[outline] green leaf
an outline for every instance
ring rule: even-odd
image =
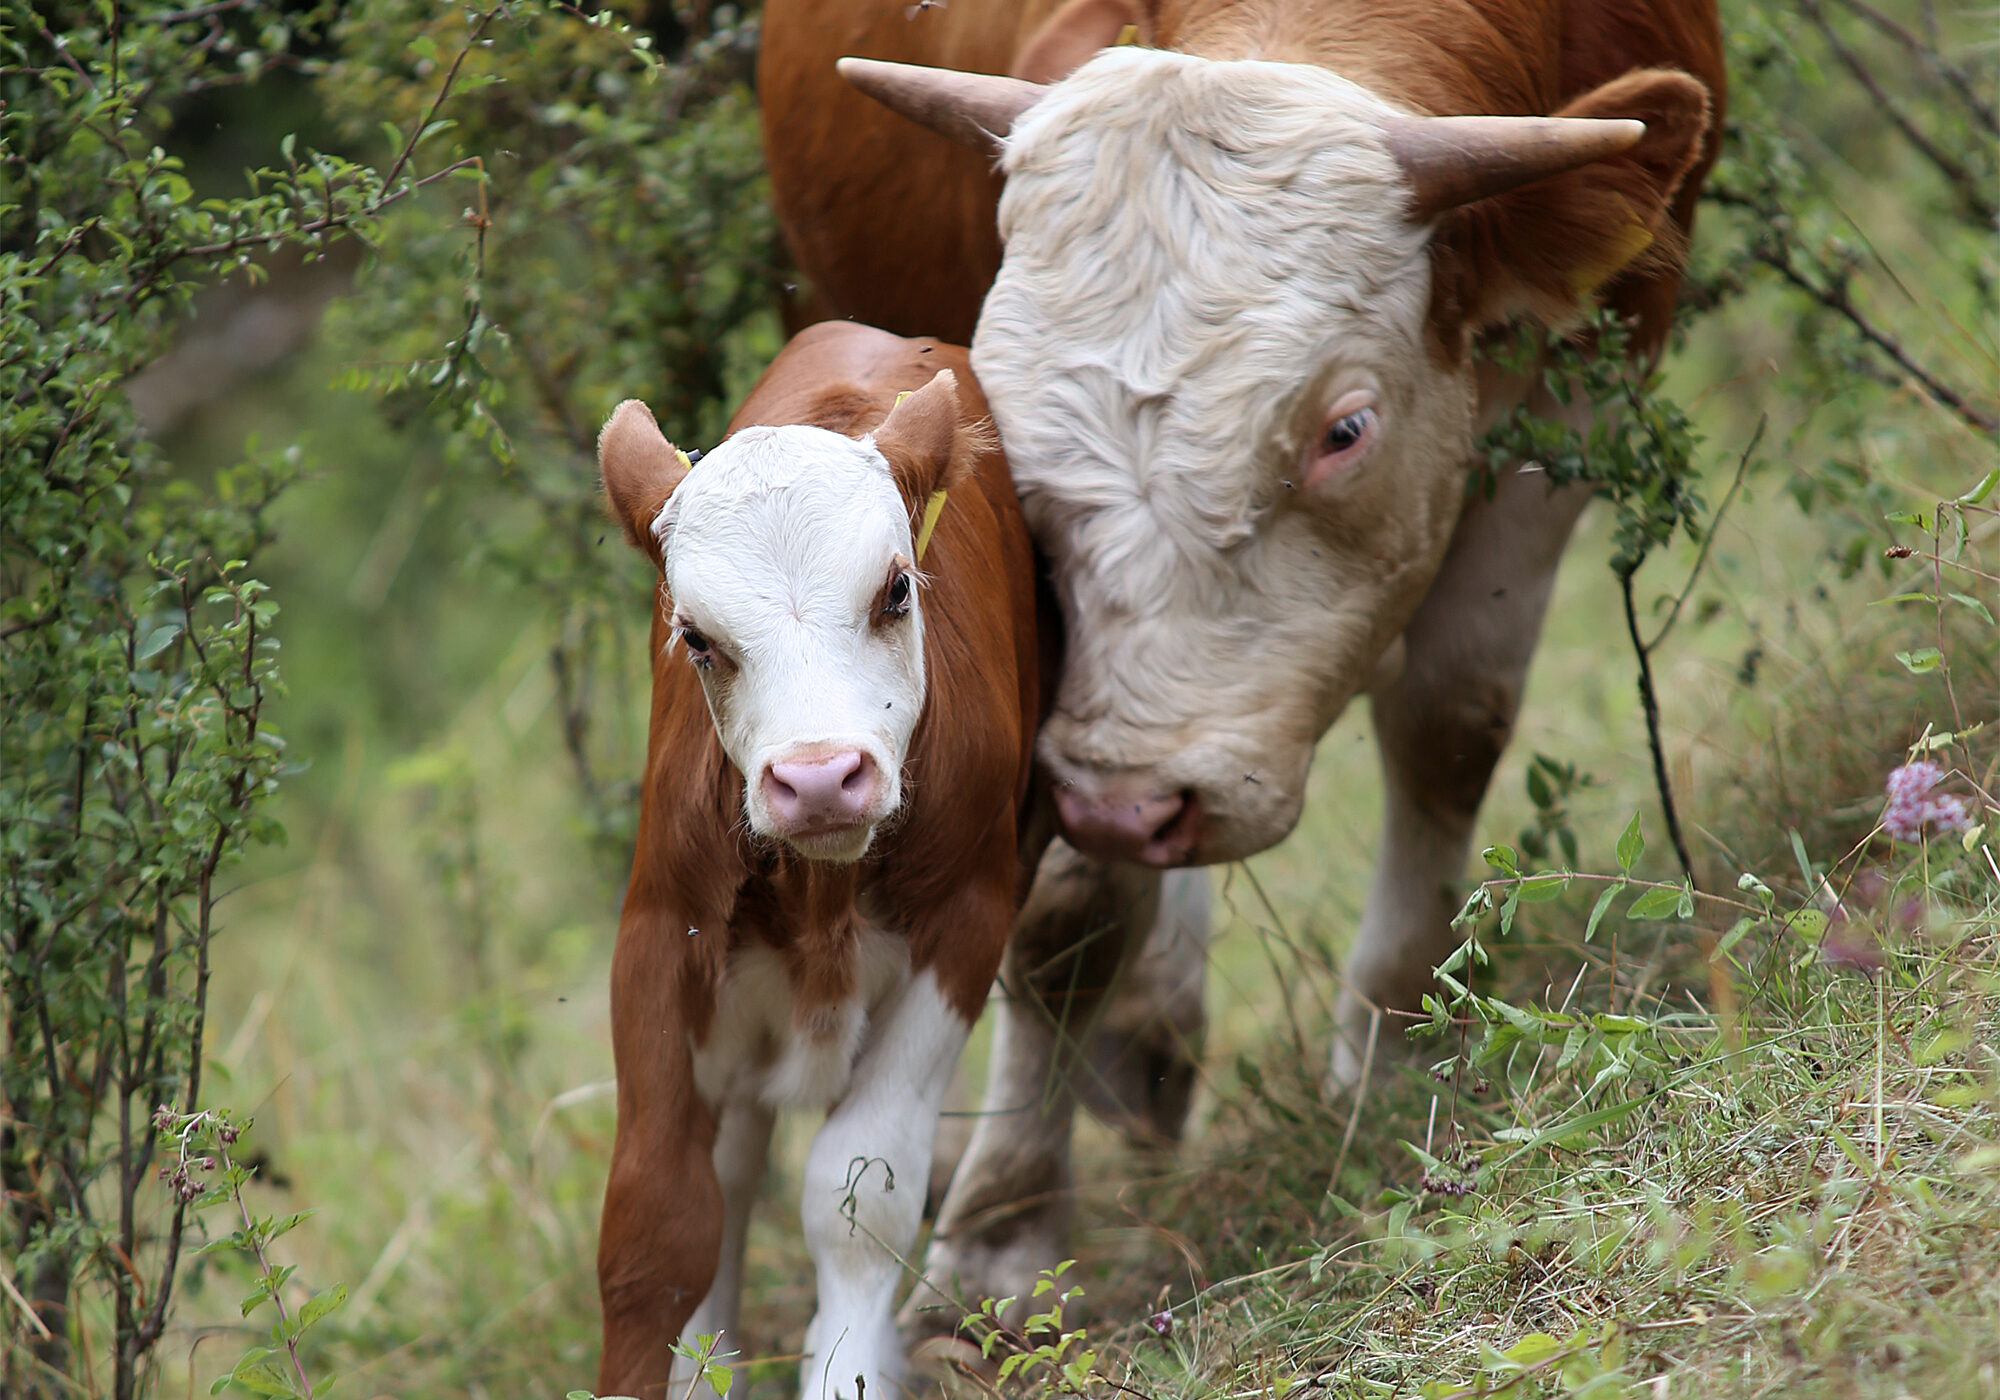
[[[1539,875],[1523,881],[1517,889],[1517,896],[1520,901],[1532,903],[1552,901],[1560,897],[1569,887],[1573,877],[1566,872],[1559,874]]]
[[[298,1330],[302,1332],[342,1305],[347,1300],[347,1290],[344,1283],[337,1283],[315,1295],[304,1304],[298,1315]]]
[[[1660,886],[1647,889],[1636,898],[1626,911],[1627,919],[1644,920],[1665,918],[1676,913],[1681,908],[1683,887],[1677,886]]]
[[[1937,669],[1942,662],[1942,654],[1937,647],[1927,647],[1909,651],[1900,651],[1895,654],[1896,658],[1910,673],[1918,675],[1926,674]]]
[[[1715,949],[1711,956],[1711,961],[1716,961],[1725,957],[1760,921],[1756,917],[1747,915],[1738,919],[1729,931],[1718,941]]]
[[[1588,944],[1592,939],[1605,913],[1618,895],[1625,889],[1625,882],[1621,880],[1606,887],[1595,901],[1584,932],[1583,941]]]
[[[1988,472],[1970,491],[1956,498],[1956,503],[1962,505],[1977,505],[1982,503],[2000,483],[2000,467],[1996,467]]]
[[[1809,907],[1797,911],[1787,919],[1786,925],[1789,930],[1810,941],[1816,941],[1824,934],[1829,922],[1828,914],[1817,908]]]
[[[1616,859],[1621,869],[1629,875],[1645,846],[1640,813],[1635,813],[1616,843]]]
[[[1489,865],[1511,875],[1518,874],[1518,856],[1513,848],[1504,844],[1495,844],[1482,850],[1482,858]]]
[[[138,645],[134,653],[135,662],[145,661],[162,652],[178,638],[183,629],[180,623],[176,622],[161,625],[152,629]]]

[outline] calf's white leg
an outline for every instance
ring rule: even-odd
[[[800,1378],[803,1400],[890,1400],[898,1395],[904,1360],[893,1304],[920,1225],[939,1106],[965,1042],[970,1026],[947,1002],[930,970],[916,974],[876,1015],[846,1092],[813,1140],[804,1175],[801,1221],[817,1273],[818,1309],[808,1329]]]
[[[1163,921],[1160,871],[1092,861],[1059,840],[1050,845],[1012,933],[999,976],[987,1081],[979,1119],[940,1208],[921,1282],[903,1310],[913,1333],[954,1332],[962,1318],[960,1303],[1013,1295],[1023,1313],[1036,1275],[1062,1259],[1070,1217],[1072,1125],[1080,1087],[1089,1082],[1099,1100],[1121,1100],[1130,1125],[1142,1127],[1163,1105],[1180,1127],[1171,1102],[1155,1106],[1114,1063],[1111,1080],[1096,1082],[1094,1034],[1132,956]],[[1180,880],[1155,982],[1164,998],[1169,989],[1180,995],[1166,1013],[1177,1025],[1131,1020],[1179,1054],[1200,1038],[1199,981],[1188,997],[1185,975],[1166,964],[1203,960],[1206,943],[1205,901],[1196,917],[1191,905],[1206,894],[1205,881]]]
[[[723,1192],[722,1242],[714,1281],[682,1332],[682,1341],[693,1349],[703,1334],[715,1335],[714,1354],[718,1359],[742,1350],[737,1330],[749,1217],[766,1170],[769,1144],[775,1116],[771,1109],[755,1100],[740,1099],[727,1102],[720,1108],[717,1137],[712,1157]],[[677,1354],[667,1394],[671,1400],[714,1400],[714,1391],[704,1383],[696,1383],[694,1363]]]

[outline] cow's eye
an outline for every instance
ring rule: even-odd
[[[1347,451],[1359,444],[1366,435],[1375,413],[1369,408],[1361,408],[1334,420],[1327,425],[1320,446],[1321,453],[1335,454]]]
[[[900,617],[908,614],[911,602],[911,582],[909,573],[898,570],[888,583],[882,610],[885,616]]]
[[[715,659],[712,645],[705,635],[689,626],[681,625],[678,630],[680,638],[687,651],[690,661],[699,668],[706,670],[712,668]]]

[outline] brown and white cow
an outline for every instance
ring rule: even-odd
[[[602,432],[599,457],[611,510],[661,571],[651,634],[654,692],[637,843],[612,966],[612,1025],[618,1077],[617,1133],[601,1226],[602,1392],[659,1397],[675,1377],[674,1341],[701,1332],[734,1339],[748,1213],[760,1182],[775,1109],[826,1109],[805,1167],[801,1211],[819,1287],[800,1380],[806,1397],[891,1397],[903,1365],[892,1309],[921,1217],[940,1098],[997,971],[1023,882],[1042,846],[1022,833],[1040,691],[1035,587],[1029,540],[963,349],[833,322],[795,337],[741,406],[727,439],[690,469],[637,400],[620,405]]]
[[[1338,1006],[1331,1081],[1350,1086],[1432,985],[1478,807],[1513,724],[1557,563],[1588,490],[1552,490],[1530,462],[1502,472],[1491,492],[1467,491],[1475,434],[1523,401],[1583,426],[1583,410],[1476,361],[1479,334],[1518,316],[1562,326],[1595,302],[1633,318],[1637,353],[1654,355],[1668,330],[1697,189],[1716,152],[1724,79],[1714,0],[1078,0],[911,10],[897,0],[767,0],[760,85],[775,199],[791,245],[825,310],[957,334],[977,306],[972,353],[1062,606],[1068,642],[1056,705],[1038,740],[1070,843],[1088,855],[1160,866],[1226,861],[1272,846],[1296,824],[1315,743],[1356,695],[1369,693],[1387,790],[1384,840]],[[976,1288],[1015,1292],[1031,1256],[1057,1247],[1031,1208],[993,1230],[994,1204],[1060,1178],[1061,1132],[971,1151],[940,1222],[933,1264]],[[933,132],[870,111],[832,72],[846,78]],[[1043,1066],[1023,1061],[996,1072],[1029,1083]]]

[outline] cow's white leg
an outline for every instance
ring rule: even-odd
[[[1093,1115],[1141,1145],[1167,1145],[1179,1141],[1189,1111],[1205,1032],[1205,971],[1211,924],[1212,888],[1205,868],[1167,870],[1160,878],[1157,912],[1136,953],[1123,970],[1084,1044],[1088,1064],[1073,1079],[1081,1102]]]
[[[1495,764],[1508,741],[1564,545],[1590,492],[1577,486],[1552,491],[1543,473],[1533,468],[1504,471],[1491,498],[1475,498],[1461,518],[1440,573],[1405,632],[1405,669],[1370,698],[1385,783],[1385,821],[1377,865],[1336,1008],[1329,1088],[1352,1089],[1360,1080],[1373,1022],[1376,1027],[1376,1059],[1407,1053],[1409,1016],[1434,986],[1433,971],[1457,943],[1450,925],[1458,899],[1451,886],[1464,875],[1474,823]]]
[[[1090,861],[1059,840],[1050,845],[1014,929],[1001,970],[986,1088],[977,1124],[939,1211],[922,1281],[911,1295],[904,1316],[913,1331],[940,1333],[956,1330],[966,1305],[987,1297],[1016,1296],[1024,1309],[1037,1272],[1060,1262],[1070,1220],[1070,1140],[1079,1085],[1096,1072],[1088,1052],[1093,1031],[1131,956],[1161,920],[1161,875],[1155,870]],[[1178,928],[1168,957],[1202,957],[1206,941]],[[1199,994],[1179,1005],[1191,1033],[1199,1035]],[[1181,882],[1183,895],[1198,882]]]
[[[750,1214],[766,1171],[769,1143],[775,1116],[771,1109],[753,1100],[740,1099],[727,1102],[720,1111],[717,1137],[712,1156],[721,1185],[723,1201],[722,1243],[714,1281],[682,1332],[682,1341],[690,1348],[699,1348],[698,1339],[705,1334],[716,1337],[712,1354],[720,1359],[741,1350],[738,1325],[744,1259]],[[676,1355],[668,1396],[673,1400],[715,1400],[712,1388],[695,1382],[693,1362]]]
[[[805,1237],[817,1270],[818,1309],[808,1329],[800,1380],[803,1400],[889,1400],[898,1394],[904,1356],[894,1317],[894,1301],[920,1225],[938,1110],[970,1028],[945,999],[931,971],[918,973],[877,1015],[845,1093],[813,1140],[804,1175],[802,1214]]]

